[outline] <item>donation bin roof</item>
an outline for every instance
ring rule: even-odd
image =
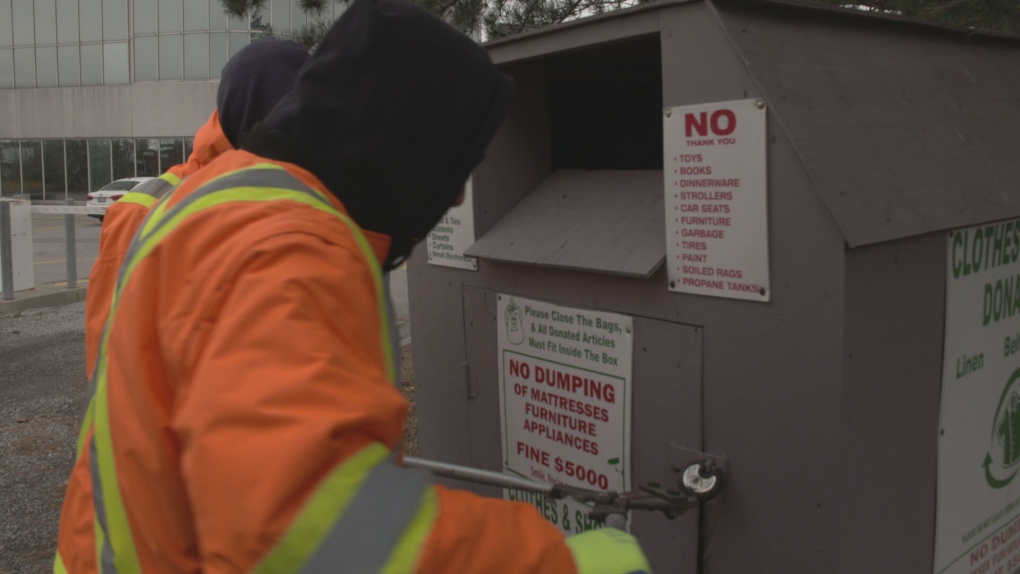
[[[521,63],[562,52],[618,41],[624,36],[654,33],[670,24],[662,10],[677,10],[682,34],[683,10],[710,10],[719,25],[715,33],[724,35],[759,88],[771,111],[772,130],[787,136],[850,248],[1012,217],[1020,216],[1020,36],[936,25],[912,19],[797,1],[763,0],[664,0],[499,40],[486,44],[497,64]],[[714,64],[712,54],[697,54],[707,67]],[[737,92],[731,99],[748,97]]]

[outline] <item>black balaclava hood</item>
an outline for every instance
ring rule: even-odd
[[[238,148],[244,134],[265,117],[285,93],[291,89],[300,69],[309,57],[307,50],[295,42],[267,38],[257,40],[238,51],[223,68],[217,94],[217,106],[221,128],[232,145]]]
[[[507,111],[514,82],[495,68],[486,52],[467,36],[407,0],[358,0],[338,19],[296,80],[293,89],[247,137],[241,147],[264,157],[295,163],[316,175],[340,201],[360,227],[390,236],[392,243],[383,267],[388,270],[398,265],[435,225],[460,194],[471,171],[484,158],[484,151]]]

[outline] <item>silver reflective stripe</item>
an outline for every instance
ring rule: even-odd
[[[189,195],[163,215],[161,220],[149,234],[142,237],[142,231],[157,211],[153,208],[141,225],[121,268],[117,283],[118,291],[129,263],[145,243],[147,238],[157,233],[172,221],[176,215],[197,201],[214,193],[240,187],[274,187],[304,193],[332,208],[332,205],[282,168],[269,168],[249,167],[211,181]]]
[[[130,191],[133,193],[143,193],[159,200],[166,192],[174,187],[170,182],[160,178],[153,178],[155,179],[148,180],[140,184]]]
[[[372,573],[380,572],[417,514],[430,477],[428,471],[398,467],[392,455],[388,460],[376,466],[370,473],[338,522],[328,534],[302,569],[301,574]]]
[[[98,524],[103,533],[103,545],[101,551],[102,573],[107,574],[116,574],[115,554],[110,544],[109,530],[106,516],[100,472],[98,466],[98,459],[94,434],[89,443],[90,460],[89,462],[92,480],[93,500]]]
[[[168,224],[176,215],[197,201],[211,194],[235,188],[245,187],[278,188],[304,193],[318,200],[325,205],[332,207],[332,205],[305,185],[299,180],[282,168],[256,167],[248,167],[206,183],[168,211],[149,235],[153,235]]]

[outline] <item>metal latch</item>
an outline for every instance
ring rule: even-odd
[[[719,495],[724,482],[725,470],[718,457],[709,456],[704,459],[690,464],[684,468],[673,488],[664,487],[659,483],[651,483],[639,487],[637,491],[618,493],[610,491],[596,491],[557,484],[540,483],[495,472],[406,456],[403,460],[406,466],[426,469],[439,476],[491,486],[518,489],[546,495],[554,499],[571,498],[580,502],[593,505],[588,517],[601,521],[608,526],[621,529],[625,528],[627,513],[631,510],[646,510],[662,512],[666,517],[672,519]]]

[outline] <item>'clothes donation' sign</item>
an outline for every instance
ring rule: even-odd
[[[942,385],[938,439],[938,474],[934,573],[939,574],[1010,574],[1020,570],[1020,219],[955,230],[947,237],[945,330]]]

